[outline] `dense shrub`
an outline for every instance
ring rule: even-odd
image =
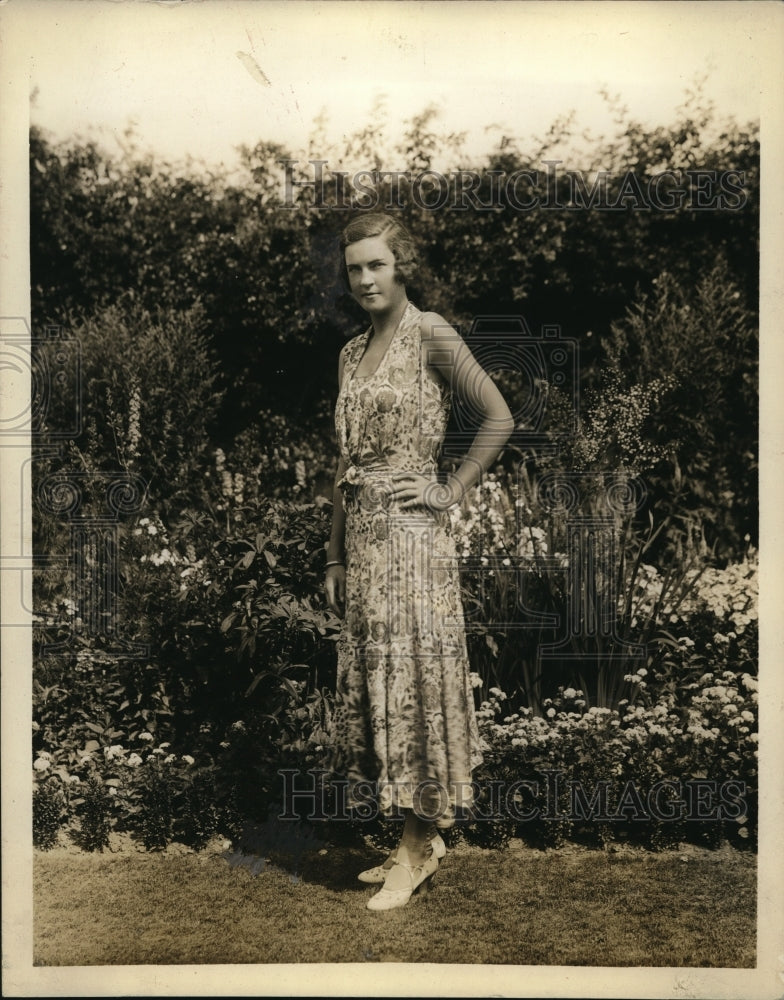
[[[54,847],[57,843],[59,832],[67,816],[64,807],[64,797],[57,787],[48,782],[39,784],[33,790],[33,843],[36,848],[43,850],[48,850]]]

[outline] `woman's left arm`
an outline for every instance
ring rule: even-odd
[[[468,347],[455,329],[436,313],[425,313],[421,323],[423,362],[442,375],[454,394],[472,413],[481,415],[481,422],[474,439],[459,468],[450,475],[445,486],[431,484],[422,491],[422,497],[427,505],[435,509],[445,509],[460,501],[465,492],[471,488],[492,465],[504,447],[515,426],[511,412],[494,382],[476,360]],[[404,496],[405,490],[399,490],[397,496],[404,501],[400,506],[413,506],[420,502],[415,486],[414,495]]]

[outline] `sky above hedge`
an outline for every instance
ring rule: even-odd
[[[295,153],[305,148],[315,117],[325,113],[327,139],[337,143],[369,118],[375,98],[386,96],[391,132],[431,102],[439,106],[445,131],[467,131],[466,154],[482,157],[506,134],[523,138],[543,134],[557,116],[575,109],[579,127],[606,134],[613,123],[600,89],[619,95],[632,117],[649,126],[671,122],[688,86],[704,75],[706,96],[715,101],[719,115],[745,122],[759,117],[760,90],[766,87],[765,60],[771,34],[766,28],[765,5],[734,3],[343,3],[215,2],[172,4],[22,0],[15,10],[17,43],[30,59],[31,122],[50,130],[56,138],[93,134],[115,150],[129,124],[134,122],[140,146],[175,160],[189,155],[213,163],[233,163],[236,145],[275,140]]]

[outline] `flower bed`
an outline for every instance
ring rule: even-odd
[[[326,610],[321,585],[327,515],[321,506],[252,497],[223,509],[188,513],[168,528],[160,518],[142,518],[128,533],[129,572],[125,590],[145,627],[127,638],[152,640],[149,660],[127,662],[113,657],[80,632],[73,601],[41,610],[38,621],[50,640],[71,636],[76,646],[66,655],[39,658],[34,689],[34,841],[41,849],[52,845],[65,826],[87,850],[105,847],[111,830],[130,832],[151,850],[177,839],[198,848],[213,835],[235,836],[245,818],[259,820],[280,804],[283,768],[305,771],[323,766],[328,750],[337,619]],[[753,846],[756,835],[757,718],[757,554],[752,549],[739,564],[667,572],[637,559],[619,603],[632,637],[647,634],[646,657],[610,663],[614,683],[602,689],[546,677],[550,689],[518,681],[535,660],[536,642],[530,641],[530,664],[522,659],[521,631],[495,630],[494,619],[504,620],[500,589],[487,588],[476,618],[489,624],[468,636],[477,687],[485,694],[478,713],[488,751],[478,773],[477,816],[458,825],[468,840],[492,846],[518,835],[541,845],[556,845],[568,837],[603,844],[622,838],[656,847],[688,839],[718,843],[723,837]],[[559,550],[533,525],[530,550],[497,558],[527,561],[530,607],[541,594],[563,595],[558,566],[537,566],[537,558]],[[500,513],[466,522],[463,542],[482,522],[499,539],[506,517],[504,492],[493,479],[485,491]],[[380,824],[345,824],[325,834],[339,839],[363,829],[384,840]],[[465,583],[465,604],[474,613],[477,597],[470,576]]]
[[[757,723],[757,680],[750,675],[726,671],[718,676],[708,673],[683,687],[679,698],[664,693],[646,705],[625,703],[616,710],[587,706],[580,690],[565,689],[559,698],[548,700],[544,718],[523,707],[510,713],[506,694],[495,688],[479,708],[480,730],[490,749],[476,780],[481,791],[479,817],[468,836],[481,843],[503,842],[515,834],[551,847],[568,837],[585,835],[601,844],[620,837],[657,847],[695,838],[715,845],[725,838],[753,843],[756,835]],[[643,667],[635,684],[646,684]]]

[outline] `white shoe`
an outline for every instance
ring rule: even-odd
[[[363,871],[357,876],[359,881],[368,884],[383,884],[392,866],[385,863]],[[445,843],[437,832],[430,841],[434,857],[439,860],[443,858],[446,854],[447,850]],[[388,861],[390,860],[394,863],[397,851],[396,848],[389,856]]]
[[[422,888],[429,889],[429,881],[438,869],[439,863],[433,850],[426,861],[418,865],[412,866],[396,860],[394,864],[406,869],[409,875],[410,887],[406,889],[391,890],[384,887],[369,900],[366,905],[368,909],[376,911],[388,910],[406,905],[414,892]]]

